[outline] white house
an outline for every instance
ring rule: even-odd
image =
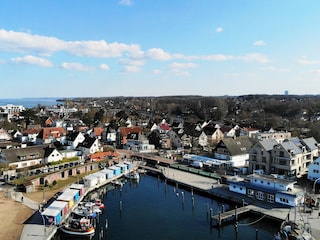
[[[80,132],[74,132],[70,134],[68,134],[67,139],[67,144],[72,148],[70,149],[74,149],[81,143],[85,140],[85,136]]]
[[[62,154],[56,149],[54,148],[46,148],[45,151],[44,157],[44,161],[41,163],[47,164],[53,162],[61,161],[63,158]]]
[[[228,178],[229,191],[244,195],[250,198],[271,203],[277,203],[293,207],[301,205],[304,203],[304,193],[303,189],[296,186],[295,185],[296,182],[290,180],[277,178],[276,175],[267,175],[251,174],[247,178],[233,177]]]
[[[311,163],[308,167],[308,173],[307,177],[309,180],[314,181],[319,178],[320,178],[320,157],[318,158]]]

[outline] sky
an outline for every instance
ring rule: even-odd
[[[287,91],[291,94],[320,94],[320,0],[145,0],[27,0],[0,0],[0,98],[41,97],[100,97],[123,96],[169,96],[173,95],[232,96],[251,94],[283,94]]]

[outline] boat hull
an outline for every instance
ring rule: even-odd
[[[78,236],[89,236],[94,235],[95,231],[95,229],[93,227],[86,230],[70,229],[72,228],[65,227],[61,227],[60,231],[61,230],[64,233],[69,235]]]

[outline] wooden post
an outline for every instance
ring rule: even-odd
[[[258,240],[258,229],[256,229],[256,240]]]
[[[221,225],[221,212],[219,210],[218,219],[218,223],[220,227]]]
[[[213,210],[214,209],[210,208],[210,227],[212,227],[213,215]]]
[[[235,220],[237,221],[238,220],[237,211],[237,206],[235,206]]]
[[[224,213],[225,209],[224,210],[224,205],[222,205],[222,213]]]

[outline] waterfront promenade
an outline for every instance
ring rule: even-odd
[[[271,204],[248,198],[243,195],[230,192],[227,185],[219,183],[216,179],[198,175],[193,173],[183,171],[167,167],[159,167],[157,170],[163,174],[167,181],[171,181],[179,186],[183,186],[190,189],[192,191],[194,190],[203,192],[210,195],[211,197],[216,198],[221,202],[225,202],[232,206],[231,201],[236,205],[241,206],[243,203],[249,207],[251,211],[257,214],[257,219],[264,215],[269,218],[279,221],[283,220],[289,215],[291,220],[295,219],[299,222],[309,223],[311,227],[314,236],[320,236],[320,225],[319,210],[308,213],[300,212],[290,208],[277,204]],[[52,226],[48,227],[43,225],[31,224],[25,224],[20,240],[48,240],[52,238],[58,227]],[[22,203],[36,211],[38,210],[38,204],[29,199],[25,198]],[[21,199],[20,195],[14,197],[17,199]],[[215,209],[216,214],[219,209]],[[316,239],[320,239],[320,238],[316,237]],[[88,193],[87,189],[86,193]]]
[[[261,216],[265,216],[270,219],[277,221],[284,221],[289,214],[290,220],[296,220],[297,223],[306,223],[310,224],[312,230],[312,234],[315,238],[320,240],[320,225],[319,210],[315,210],[310,213],[306,213],[301,211],[296,210],[293,208],[286,207],[280,204],[273,204],[260,201],[249,198],[244,195],[234,193],[229,191],[227,184],[220,184],[217,180],[210,178],[187,172],[171,168],[165,167],[160,167],[161,172],[162,172],[166,179],[188,187],[191,189],[196,189],[204,192],[210,195],[214,198],[219,198],[219,202],[233,202],[238,205],[242,206],[243,204],[247,205],[253,213],[257,214],[258,218],[261,218]],[[214,211],[217,213],[217,210]]]

